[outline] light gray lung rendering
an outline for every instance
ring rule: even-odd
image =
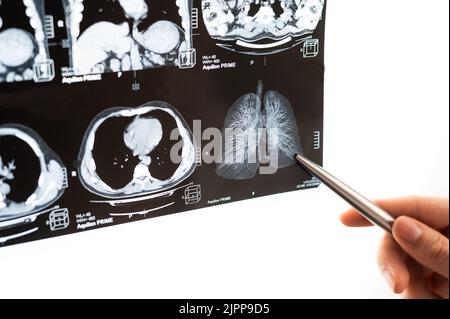
[[[268,91],[263,95],[263,86],[260,80],[256,93],[249,93],[239,98],[229,110],[224,123],[222,159],[216,168],[216,173],[224,178],[240,180],[253,178],[257,173],[262,162],[277,169],[294,165],[294,155],[302,151],[295,115],[290,103],[283,95],[276,91]]]

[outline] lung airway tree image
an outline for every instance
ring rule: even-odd
[[[259,81],[257,86],[256,93],[249,93],[239,98],[230,108],[224,122],[223,146],[222,161],[216,165],[216,173],[226,179],[244,180],[254,178],[261,162],[267,163],[276,170],[294,165],[294,156],[302,151],[295,114],[289,100],[277,91],[270,90],[264,93],[263,82]],[[271,159],[276,159],[274,163]]]
[[[166,66],[176,66],[181,67],[184,62],[180,60],[180,56],[192,49],[192,38],[190,22],[191,0],[167,1],[131,0],[105,1],[91,0],[64,0],[66,4],[67,25],[68,25],[71,50],[72,69],[75,74],[87,74],[148,69]]]

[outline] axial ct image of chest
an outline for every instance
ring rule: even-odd
[[[195,167],[195,150],[193,137],[190,129],[176,109],[164,102],[151,102],[141,107],[135,108],[111,108],[98,115],[92,122],[86,133],[79,156],[79,174],[83,186],[91,192],[106,198],[123,198],[140,196],[167,190],[176,185],[191,175]]]
[[[305,37],[315,30],[322,17],[325,0],[202,0],[202,9],[204,22],[211,37],[217,41],[217,45],[238,52],[255,55],[276,53],[288,49],[301,43]]]
[[[194,66],[191,24],[191,0],[119,0],[115,1],[95,0],[64,0],[69,39],[71,67],[73,72],[78,75],[148,69],[166,66],[174,66],[182,68],[189,68]]]

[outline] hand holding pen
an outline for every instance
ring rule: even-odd
[[[378,262],[382,273],[395,293],[403,293],[408,298],[449,298],[449,199],[413,197],[400,199],[372,202],[336,178],[321,167],[300,154],[296,154],[295,158],[302,167],[320,180],[332,190],[354,207],[343,214],[340,220],[346,225],[352,227],[359,227],[377,225],[386,231],[378,255]]]
[[[449,203],[448,199],[442,198],[408,197],[399,199],[375,201],[379,206],[390,213],[395,219],[392,229],[392,236],[386,233],[381,242],[378,257],[378,263],[384,276],[395,293],[401,293],[408,298],[449,298]],[[341,216],[341,221],[346,225],[352,227],[370,226],[371,224],[357,213],[355,209],[350,209]]]

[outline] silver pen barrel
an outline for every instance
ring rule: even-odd
[[[356,209],[362,216],[372,223],[379,226],[389,233],[392,233],[392,227],[394,220],[392,216],[371,201],[366,198],[327,172],[321,167],[303,156],[298,154],[295,157],[299,164],[303,167],[310,173],[315,176],[332,190],[340,196]]]

